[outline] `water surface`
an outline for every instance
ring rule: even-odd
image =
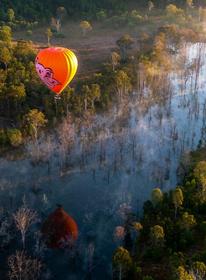
[[[86,279],[90,260],[93,262],[92,279],[111,279],[111,259],[112,253],[117,244],[113,237],[115,227],[123,224],[122,209],[130,209],[139,216],[141,212],[143,202],[149,198],[153,187],[159,187],[165,191],[175,187],[177,183],[177,171],[181,157],[197,147],[200,140],[204,142],[205,138],[206,71],[204,46],[197,45],[187,46],[185,54],[187,61],[187,66],[193,63],[201,50],[201,68],[197,76],[195,72],[184,77],[183,71],[175,71],[169,75],[170,85],[170,95],[165,97],[164,102],[159,105],[156,101],[146,106],[144,102],[140,101],[138,93],[134,92],[126,103],[115,106],[108,112],[94,118],[93,125],[89,128],[82,127],[81,133],[75,136],[75,144],[69,154],[68,165],[60,172],[60,157],[65,156],[65,151],[54,148],[50,149],[48,157],[50,164],[48,171],[48,164],[44,163],[34,166],[28,156],[23,160],[9,160],[1,158],[0,163],[0,197],[2,205],[13,210],[18,206],[24,195],[29,206],[35,209],[44,217],[55,208],[57,202],[62,204],[65,210],[72,215],[78,224],[80,233],[78,246],[80,253],[79,259],[81,264],[77,272],[69,266],[69,262],[63,252],[47,252],[52,274],[58,276],[58,280],[77,279]],[[180,53],[176,58],[178,64],[181,54]],[[145,90],[145,95],[149,93]]]

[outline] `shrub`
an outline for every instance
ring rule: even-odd
[[[57,32],[53,34],[55,38],[65,38],[66,36],[62,33],[57,33]]]
[[[32,30],[27,30],[26,34],[27,36],[31,36],[33,34]]]
[[[20,146],[21,145],[23,141],[21,131],[17,129],[9,129],[7,133],[9,141],[11,145],[11,146],[16,147]]]
[[[106,19],[107,17],[107,15],[105,11],[104,10],[100,10],[100,11],[96,13],[96,17],[98,21],[102,21]]]
[[[5,130],[1,128],[0,131],[0,145],[6,145],[8,142],[8,137]]]

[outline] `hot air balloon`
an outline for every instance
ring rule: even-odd
[[[37,55],[35,60],[35,64],[36,70],[40,78],[47,87],[51,90],[57,94],[57,98],[59,95],[71,81],[76,73],[78,65],[77,59],[75,55],[71,50],[61,47],[53,47],[51,48],[42,49]]]
[[[51,248],[62,248],[69,245],[69,246],[73,245],[74,241],[76,241],[78,237],[78,228],[76,223],[73,218],[66,213],[63,209],[62,206],[58,206],[58,208],[52,213],[49,216],[43,224],[42,229],[42,234],[45,240],[48,247]]]

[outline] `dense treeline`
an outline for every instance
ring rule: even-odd
[[[30,1],[24,0],[10,0],[12,1],[3,0],[1,3],[0,17],[3,21],[7,16],[7,9],[12,8],[15,12],[16,16],[20,19],[33,20],[37,20],[41,19],[48,21],[50,20],[51,16],[56,14],[56,11],[59,6],[64,6],[66,9],[70,17],[78,17],[82,16],[89,17],[95,17],[96,13],[101,10],[105,10],[111,13],[119,11],[121,12],[130,8],[130,6],[145,7],[148,5],[147,1],[142,0],[136,1],[132,0],[128,1],[120,0],[106,0],[102,1],[96,0],[92,0],[88,1],[84,0],[68,0],[70,1],[62,0],[54,0],[56,1],[48,0],[43,1],[35,0]],[[168,0],[154,0],[154,5],[160,8],[164,8],[168,4]],[[185,0],[179,1],[172,1],[173,3],[181,6],[185,6]],[[206,1],[202,0],[194,1],[194,4],[204,5]]]
[[[24,136],[30,136],[37,140],[38,130],[47,123],[52,125],[56,118],[60,118],[66,116],[70,113],[77,116],[84,114],[86,112],[93,112],[98,108],[106,107],[111,99],[111,92],[114,91],[113,82],[118,81],[119,73],[118,76],[114,70],[111,74],[111,66],[106,67],[101,73],[94,74],[83,81],[78,81],[74,88],[67,88],[61,98],[58,102],[54,99],[54,95],[40,82],[34,66],[34,62],[37,51],[34,47],[31,42],[21,41],[13,44],[11,40],[11,28],[7,26],[0,27],[0,40],[1,48],[0,60],[1,64],[0,71],[0,105],[1,109],[0,118],[1,123],[0,130],[0,142],[3,146],[9,143],[15,147],[19,146],[23,142]],[[128,75],[122,77],[129,81]]]
[[[120,279],[169,280],[201,280],[206,279],[206,249],[205,245],[206,235],[206,223],[205,219],[206,209],[206,161],[204,161],[205,155],[204,149],[201,149],[194,153],[189,168],[187,163],[186,174],[183,180],[182,185],[167,193],[163,193],[160,188],[155,188],[152,192],[151,200],[145,202],[144,206],[143,217],[139,223],[136,219],[136,216],[131,213],[127,213],[127,218],[124,227],[122,227],[122,235],[118,237],[123,239],[123,247],[118,247],[113,256],[113,266],[115,279]]]

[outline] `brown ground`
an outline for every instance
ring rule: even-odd
[[[51,45],[63,46],[74,50],[78,57],[79,64],[78,75],[81,78],[90,73],[100,70],[103,62],[109,62],[111,52],[117,48],[116,42],[121,36],[125,34],[130,34],[137,42],[138,35],[141,32],[147,30],[151,33],[160,23],[157,18],[155,24],[151,23],[144,23],[138,26],[131,28],[127,27],[121,27],[117,28],[113,27],[107,27],[100,23],[92,23],[93,30],[83,37],[78,23],[72,22],[68,22],[63,24],[61,32],[64,34],[65,38],[58,38],[52,37],[51,41]],[[34,29],[32,36],[30,38],[26,33],[26,31],[16,32],[13,37],[17,40],[22,39],[28,40],[32,40],[39,48],[47,46],[47,38],[45,34],[47,27]]]

